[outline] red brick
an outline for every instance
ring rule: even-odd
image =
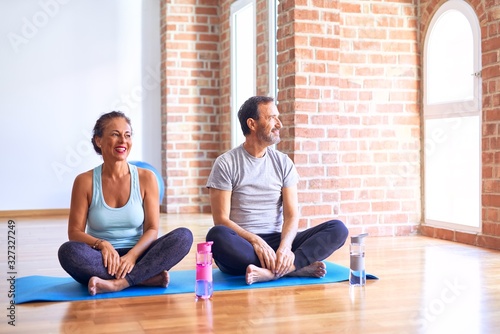
[[[457,231],[455,233],[455,241],[471,245],[477,245],[477,234],[473,233],[468,233]]]

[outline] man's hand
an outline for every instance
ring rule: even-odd
[[[284,247],[280,246],[277,251],[276,254],[275,275],[278,277],[282,277],[292,271],[293,271],[293,267],[295,256],[290,247]]]
[[[272,248],[260,237],[256,236],[256,237],[252,243],[253,248],[259,259],[262,267],[268,269],[274,273],[276,269],[276,254]]]

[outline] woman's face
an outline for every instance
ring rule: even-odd
[[[131,127],[123,117],[116,117],[107,122],[101,138],[97,137],[96,142],[101,149],[103,158],[113,158],[117,160],[126,160],[132,147],[132,134]]]

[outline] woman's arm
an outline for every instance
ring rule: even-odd
[[[77,241],[86,243],[92,247],[99,239],[88,235],[85,231],[87,219],[88,211],[92,198],[92,171],[88,171],[77,176],[73,184],[68,225],[68,237],[70,241]]]

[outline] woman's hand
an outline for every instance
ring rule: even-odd
[[[124,278],[127,274],[131,272],[134,267],[136,262],[136,258],[134,256],[130,255],[130,252],[120,258],[120,263],[116,273],[115,276],[116,279]]]
[[[108,274],[112,276],[115,276],[118,269],[120,265],[120,257],[118,253],[111,244],[107,241],[102,241],[99,246],[100,251],[101,250],[104,267],[107,268]]]

